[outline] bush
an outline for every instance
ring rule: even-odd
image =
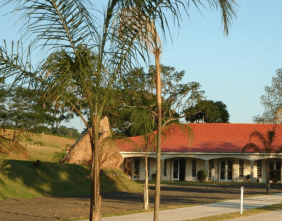
[[[64,150],[63,152],[58,152],[54,153],[52,160],[54,162],[60,162],[60,161],[65,155],[66,154]]]
[[[197,177],[200,182],[204,182],[207,176],[206,171],[205,170],[201,170],[197,172]]]
[[[44,146],[44,143],[40,141],[37,141],[32,144],[39,146]]]

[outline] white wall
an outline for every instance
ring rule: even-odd
[[[233,166],[233,175],[232,180],[235,182],[239,182],[239,159],[234,159]]]

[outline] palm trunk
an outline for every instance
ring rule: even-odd
[[[99,155],[98,148],[98,143],[99,125],[97,121],[97,117],[96,115],[93,124],[90,138],[91,142],[92,154],[92,164],[91,185],[91,195],[90,216],[90,221],[100,221],[101,219],[101,206],[100,185],[100,177],[99,175],[100,171],[100,167],[98,153]]]
[[[159,60],[160,52],[161,54],[160,48],[156,48],[154,53],[155,57],[156,71],[156,84],[157,98],[158,114],[157,133],[157,157],[156,174],[155,193],[155,198],[154,217],[154,221],[158,221],[159,219],[159,214],[160,194],[160,187],[161,159],[161,124],[162,118],[161,101],[162,103],[161,96],[161,73]]]
[[[144,191],[144,210],[148,210],[149,208],[149,201],[148,186],[148,153],[147,151],[145,158],[145,176]]]

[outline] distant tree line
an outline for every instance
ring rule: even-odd
[[[69,122],[74,116],[73,110],[67,104],[60,102],[48,102],[41,93],[40,90],[27,88],[20,86],[9,89],[9,85],[5,85],[3,81],[0,85],[0,123],[4,134],[6,128],[29,131],[39,133],[54,134],[76,138],[80,136],[76,129],[59,126],[63,122]],[[155,89],[155,66],[150,66],[146,73],[143,68],[135,68],[122,79],[116,81],[113,88],[110,92],[112,97],[105,105],[104,114],[109,117],[110,123],[114,134],[118,137],[142,135],[135,130],[139,114],[151,116],[153,128],[156,131],[157,111],[157,105],[155,101],[156,92]],[[174,122],[177,123],[184,120],[191,123],[216,123],[229,122],[229,114],[226,106],[223,102],[219,101],[206,100],[200,84],[196,82],[182,83],[185,71],[177,71],[172,67],[162,65],[161,70],[163,78],[162,83],[163,104],[162,107],[162,124],[165,126]],[[90,114],[87,109],[83,112],[86,116]],[[83,99],[80,102],[83,107]]]
[[[182,83],[185,71],[178,71],[173,67],[161,65],[162,81],[162,125],[165,126],[174,123],[178,123],[185,121],[191,123],[225,123],[229,122],[229,114],[226,105],[220,101],[205,100],[204,92],[201,88],[200,83],[194,82]],[[152,121],[149,125],[154,125],[156,131],[157,113],[157,105],[155,99],[156,95],[155,84],[155,66],[149,66],[148,70],[146,73],[143,68],[136,68],[126,75],[121,81],[117,81],[112,92],[113,99],[106,105],[104,113],[109,117],[112,128],[115,135],[126,136],[132,136],[141,135],[135,129],[135,124],[139,123],[134,119],[138,119],[140,113],[144,117],[148,115],[151,116]]]
[[[73,118],[74,115],[68,107],[61,103],[50,103],[43,101],[39,90],[34,89],[26,88],[22,86],[15,87],[12,89],[2,81],[0,84],[0,123],[2,131],[2,135],[5,136],[6,129],[14,129],[20,131],[27,131],[37,133],[55,134],[74,138],[78,138],[79,136],[77,129],[69,128],[59,125],[63,122],[66,122]]]

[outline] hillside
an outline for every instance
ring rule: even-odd
[[[89,180],[90,171],[89,167],[85,166],[71,164],[59,163],[58,162],[75,141],[74,139],[50,135],[40,134],[32,134],[28,136],[21,135],[18,143],[11,146],[11,139],[13,134],[13,130],[8,130],[4,137],[0,135],[0,199],[13,198],[27,198],[43,196],[66,196],[86,194],[90,194],[90,178]],[[120,169],[106,169],[101,171],[101,192],[115,191],[138,192],[143,192],[142,186],[134,181],[128,176],[123,173]],[[41,161],[39,169],[35,169],[33,165],[37,159]]]
[[[34,162],[29,161],[11,160],[0,160],[0,199],[13,198],[27,198],[43,196],[69,196],[86,194],[90,194],[90,178],[89,180],[90,171],[88,167],[79,165],[47,162],[42,162],[37,170],[33,165]],[[123,173],[120,169],[107,169],[101,171],[101,192],[115,191],[142,192],[143,190],[142,186]]]
[[[31,160],[37,160],[49,162],[58,162],[62,157],[75,141],[75,139],[57,136],[53,135],[39,134],[31,134],[23,133],[20,135],[19,142],[12,146],[11,143],[11,139],[13,135],[13,130],[8,130],[5,134],[5,139],[1,134],[0,139],[0,159],[8,159]]]

